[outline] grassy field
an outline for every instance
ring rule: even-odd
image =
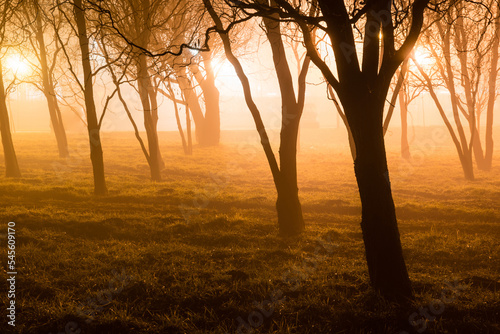
[[[303,131],[299,156],[299,186],[307,230],[300,238],[284,239],[277,236],[274,189],[269,169],[253,132],[223,132],[221,146],[214,148],[195,147],[193,156],[184,156],[176,133],[162,133],[160,137],[165,164],[162,183],[150,183],[148,166],[132,133],[104,133],[103,140],[109,196],[98,198],[92,196],[91,170],[85,135],[69,135],[73,156],[67,160],[58,159],[53,138],[50,134],[16,134],[14,138],[23,177],[18,180],[0,178],[0,213],[2,253],[0,333],[399,333],[500,333],[500,152],[497,145],[493,171],[477,172],[475,181],[465,181],[455,152],[441,128],[419,129],[412,140],[413,160],[409,163],[399,159],[397,132],[388,134],[388,158],[403,247],[416,298],[414,305],[404,310],[380,298],[369,286],[360,226],[360,206],[351,160],[343,131],[332,129]],[[16,223],[16,330],[7,325],[7,224],[10,220]]]

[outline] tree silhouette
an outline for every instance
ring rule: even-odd
[[[262,17],[266,35],[271,47],[273,58],[274,67],[277,75],[281,98],[282,113],[279,155],[279,165],[273,151],[264,125],[262,121],[260,112],[253,99],[250,85],[247,77],[239,60],[234,54],[228,32],[224,27],[221,19],[209,0],[204,0],[205,5],[216,26],[219,35],[223,43],[226,57],[233,66],[242,84],[246,103],[252,114],[267,159],[271,170],[278,197],[276,203],[279,230],[281,235],[296,235],[301,233],[305,227],[300,200],[298,196],[296,155],[297,151],[297,143],[300,120],[304,106],[306,85],[306,78],[310,63],[310,59],[307,55],[303,60],[298,78],[296,95],[291,73],[285,52],[280,24],[276,17]]]
[[[6,173],[6,177],[20,177],[21,174],[12,138],[10,121],[6,102],[7,96],[7,92],[5,84],[2,63],[2,59],[0,59],[0,129],[4,154]],[[15,11],[20,5],[20,1],[3,1],[0,6],[0,49],[3,49],[14,41],[10,40],[12,36],[7,36],[7,25]]]
[[[432,97],[449,132],[457,151],[461,163],[465,179],[474,180],[474,168],[473,159],[474,155],[479,169],[487,170],[491,168],[492,144],[493,109],[497,94],[496,89],[498,53],[498,5],[496,1],[491,1],[487,6],[478,6],[464,1],[454,3],[443,19],[438,20],[434,17],[434,22],[424,34],[425,46],[430,54],[434,65],[425,67],[414,58],[414,62],[419,70],[421,79]],[[453,115],[448,115],[435,89],[439,84],[448,91]],[[485,109],[487,113],[486,132],[486,154],[483,153],[480,136],[480,116]],[[496,11],[495,15],[491,10]]]
[[[67,137],[56,92],[54,73],[55,67],[61,47],[58,44],[57,37],[49,44],[53,44],[53,49],[49,48],[46,42],[45,36],[49,30],[50,24],[47,19],[47,15],[45,12],[48,8],[46,3],[41,3],[37,0],[25,1],[22,18],[27,20],[29,24],[25,28],[29,34],[30,43],[33,48],[33,51],[36,55],[40,65],[38,69],[40,73],[42,81],[40,86],[37,82],[35,84],[43,93],[46,99],[52,127],[56,140],[60,157],[65,158],[69,156]],[[54,21],[52,25],[52,29],[58,29],[59,22]]]
[[[275,0],[276,6],[270,6],[261,1],[231,1],[234,7],[244,8],[249,15],[270,17],[277,12],[281,20],[295,23],[300,27],[308,54],[312,61],[321,71],[328,82],[336,92],[347,119],[356,148],[354,166],[362,207],[362,228],[369,274],[372,286],[386,296],[402,300],[412,297],[411,285],[403,256],[388,171],[383,134],[383,110],[391,81],[397,69],[413,48],[421,31],[425,10],[429,4],[429,0],[418,0],[410,3],[378,0],[345,4],[339,1],[318,0],[320,15],[316,16],[308,15],[309,8],[315,5],[313,1],[290,2],[283,0]],[[329,66],[317,49],[311,33],[316,28],[325,31],[330,39],[334,57],[335,70]],[[395,35],[406,33],[403,41],[396,44]],[[362,42],[362,55],[358,56],[357,41]]]

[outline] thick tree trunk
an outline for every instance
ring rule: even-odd
[[[4,156],[6,172],[6,177],[20,177],[21,175],[13,143],[10,126],[10,122],[8,112],[6,101],[6,97],[4,84],[3,79],[3,69],[0,61],[0,128],[3,148],[4,152]]]
[[[67,139],[61,113],[59,108],[57,99],[47,60],[47,55],[41,18],[41,14],[37,12],[36,23],[36,36],[39,46],[39,58],[41,66],[41,70],[43,87],[43,92],[46,98],[52,127],[54,132],[58,148],[60,158],[65,158],[69,156],[69,153]]]
[[[411,285],[403,256],[391,188],[387,164],[382,123],[383,108],[385,99],[377,99],[368,93],[363,94],[358,90],[352,98],[346,104],[344,99],[344,107],[356,146],[355,173],[359,190],[362,208],[362,220],[361,225],[365,247],[369,274],[372,286],[386,296],[402,300],[412,297]]]
[[[151,179],[153,181],[161,181],[161,159],[159,153],[159,148],[157,132],[157,117],[153,111],[152,107],[156,107],[154,104],[155,100],[150,99],[150,95],[149,91],[150,87],[150,80],[147,68],[147,62],[144,54],[140,53],[138,57],[137,71],[138,75],[138,89],[143,109],[144,124],[148,141],[148,147],[150,159],[148,160],[150,169]]]
[[[78,30],[78,36],[80,45],[82,60],[82,64],[84,75],[84,92],[87,120],[87,124],[90,147],[90,153],[93,170],[94,180],[94,193],[97,195],[103,195],[107,194],[107,190],[105,178],[102,146],[100,138],[100,129],[98,123],[94,98],[93,92],[92,71],[90,62],[89,43],[87,35],[85,17],[81,0],[74,0],[74,13]]]
[[[278,222],[279,230],[281,235],[299,235],[305,228],[305,223],[303,217],[301,205],[298,195],[297,174],[296,156],[297,152],[297,140],[299,121],[294,119],[288,124],[282,127],[281,134],[281,140],[279,153],[280,157],[280,178],[277,187],[277,191],[278,195],[276,205],[278,217]]]

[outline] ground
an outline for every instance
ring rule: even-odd
[[[195,147],[193,156],[184,156],[177,133],[160,133],[165,166],[162,182],[151,183],[146,162],[132,133],[103,133],[103,145],[109,196],[93,197],[87,139],[83,134],[69,134],[72,157],[65,161],[58,158],[52,134],[16,133],[14,139],[23,176],[20,180],[0,178],[0,210],[2,262],[1,333],[401,333],[500,333],[500,150],[496,150],[493,170],[489,172],[476,172],[476,181],[464,180],[457,156],[442,128],[417,129],[411,140],[413,159],[410,163],[399,159],[398,131],[388,133],[388,156],[393,191],[405,257],[415,293],[415,302],[405,311],[383,299],[370,289],[360,225],[360,205],[350,156],[343,129],[303,130],[298,157],[300,196],[306,223],[306,231],[302,237],[286,239],[277,236],[277,219],[274,207],[276,196],[269,170],[254,131],[222,132],[222,145],[215,148]],[[7,280],[7,229],[9,221],[15,222],[16,250],[16,328],[6,324]]]

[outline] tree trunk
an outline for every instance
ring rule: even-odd
[[[41,14],[37,10],[36,23],[36,37],[39,47],[39,58],[41,66],[41,70],[43,87],[43,92],[46,98],[50,117],[52,126],[58,147],[59,155],[60,158],[65,158],[69,157],[69,153],[66,134],[62,118],[54,88],[47,60],[47,55],[41,18]]]
[[[157,114],[153,113],[153,108],[156,101],[151,99],[150,98],[150,80],[147,65],[146,57],[144,54],[140,53],[138,57],[137,71],[138,75],[138,89],[143,109],[144,120],[144,124],[148,141],[148,148],[150,157],[149,161],[150,172],[152,181],[161,181],[161,159],[159,155],[159,148],[157,132]]]
[[[21,175],[15,151],[11,134],[10,123],[6,101],[6,97],[4,84],[3,79],[3,69],[0,61],[0,128],[4,152],[4,156],[6,172],[6,177],[20,177]]]
[[[434,87],[430,78],[425,72],[420,64],[414,60],[414,62],[425,81],[425,84],[441,116],[446,126],[456,148],[464,174],[464,177],[468,180],[473,180],[474,176],[472,160],[472,155],[467,142],[463,133],[463,129],[460,122],[456,122],[457,132],[459,132],[460,138],[455,132],[434,89]],[[457,101],[452,99],[452,104]],[[445,74],[441,75],[445,78]],[[454,115],[456,120],[457,115]]]
[[[276,204],[278,216],[278,223],[280,234],[285,235],[296,235],[301,233],[305,227],[301,206],[298,195],[297,172],[297,161],[296,163],[298,133],[303,106],[298,104],[296,98],[293,85],[293,81],[281,37],[279,22],[268,18],[263,18],[267,36],[270,43],[273,55],[273,60],[280,88],[282,108],[282,119],[279,154],[280,158],[280,168],[279,179],[277,183],[277,188],[278,196]]]
[[[400,107],[401,121],[401,157],[407,160],[409,160],[411,157],[408,140],[408,126],[407,122],[408,114],[408,104],[405,97],[405,93],[402,88],[398,93]]]
[[[281,235],[299,235],[305,228],[305,223],[303,217],[301,205],[298,195],[296,159],[297,149],[297,136],[299,121],[298,119],[291,122],[286,126],[282,127],[281,134],[281,140],[279,153],[280,157],[280,178],[277,187],[277,197],[276,206],[278,217],[278,222],[279,230]]]
[[[486,122],[485,145],[485,151],[484,160],[485,162],[484,169],[488,171],[491,170],[492,164],[493,149],[494,145],[493,138],[493,115],[496,98],[496,85],[498,74],[498,63],[500,39],[500,5],[497,5],[495,23],[494,22],[495,28],[492,46],[489,78],[488,84],[489,86],[487,107]]]
[[[103,195],[107,194],[107,190],[105,178],[102,146],[100,138],[100,129],[98,123],[94,98],[93,92],[92,71],[90,61],[89,43],[87,35],[85,17],[81,0],[74,0],[74,13],[78,30],[78,36],[80,45],[82,60],[82,64],[84,75],[84,93],[87,118],[87,124],[90,147],[90,155],[93,169],[94,181],[94,193],[97,195]]]
[[[388,171],[382,124],[383,109],[385,99],[373,97],[374,93],[362,92],[358,89],[354,91],[356,95],[351,97],[347,103],[344,98],[344,109],[350,125],[356,149],[355,173],[359,190],[362,208],[362,220],[361,225],[366,252],[369,274],[372,286],[386,296],[404,300],[412,297],[411,285],[403,256]]]
[[[154,128],[154,131],[156,135],[157,147],[158,162],[160,170],[164,169],[165,165],[161,152],[159,143],[157,126],[159,117],[158,116],[158,110],[157,91],[151,84],[151,78],[148,78],[149,87],[148,88],[148,93],[151,104],[151,110],[152,120]]]
[[[204,131],[205,121],[200,103],[196,92],[188,75],[185,67],[182,66],[176,70],[177,81],[180,88],[188,105],[195,124],[195,136],[197,140],[201,145]]]
[[[487,161],[486,160],[484,154],[478,127],[474,126],[473,130],[473,135],[471,136],[472,140],[472,148],[477,167],[480,170],[486,171],[489,170]]]

